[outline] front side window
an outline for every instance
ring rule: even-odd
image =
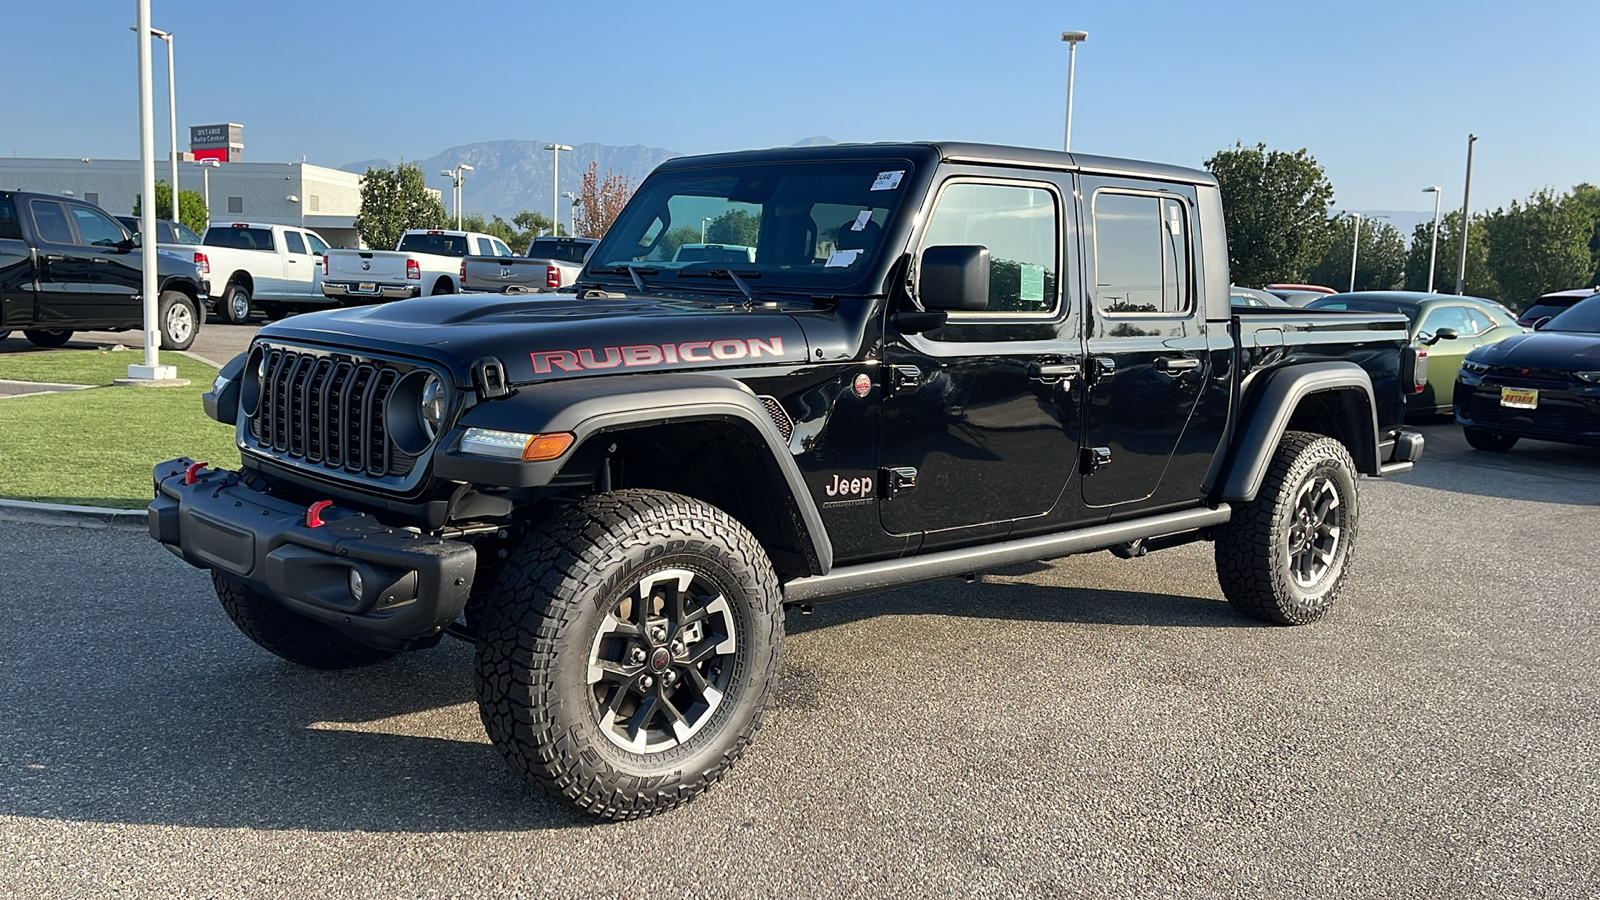
[[[589,263],[589,274],[616,275],[618,265],[646,270],[645,278],[711,278],[715,270],[726,267],[761,279],[759,287],[837,290],[859,282],[870,270],[882,249],[884,228],[910,187],[912,164],[902,160],[819,160],[800,163],[759,163],[660,172],[647,179],[594,251]],[[713,246],[719,248],[712,260],[704,250]]]
[[[1101,312],[1110,315],[1141,314],[1178,315],[1188,312],[1192,265],[1190,256],[1188,214],[1185,204],[1174,198],[1151,195],[1101,191],[1093,196],[1093,214],[1096,303]]]
[[[946,185],[938,197],[921,246],[978,245],[989,248],[990,278],[987,313],[1053,314],[1057,306],[1058,265],[1060,237],[1058,206],[1053,192],[1043,187],[975,182],[957,182]]]
[[[174,235],[174,243],[190,245],[198,245],[202,243],[200,235],[195,232],[187,226],[180,223],[174,223],[173,227]]]
[[[1440,328],[1449,328],[1464,336],[1475,334],[1474,327],[1466,309],[1458,306],[1434,307],[1425,317],[1420,327],[1421,332],[1436,334]]]
[[[325,255],[330,248],[328,244],[317,235],[308,231],[305,236],[311,247],[314,255]]]
[[[111,247],[116,246],[128,238],[122,227],[107,215],[92,208],[73,205],[68,207],[78,227],[81,243],[94,246]]]
[[[302,255],[307,253],[305,244],[300,234],[292,231],[285,231],[284,235],[287,253]]]
[[[500,240],[496,238],[491,238],[490,242],[493,252],[496,257],[511,257],[513,255],[509,247]]]

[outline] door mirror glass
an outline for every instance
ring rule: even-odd
[[[1456,329],[1448,327],[1441,327],[1434,333],[1437,340],[1456,340],[1460,335]]]
[[[988,306],[990,279],[990,255],[988,247],[977,245],[940,245],[927,247],[922,253],[918,281],[918,296],[925,309],[955,311],[984,311]]]

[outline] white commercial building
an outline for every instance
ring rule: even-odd
[[[360,175],[305,163],[227,162],[210,168],[188,162],[180,163],[179,190],[201,193],[209,179],[209,214],[211,223],[242,221],[302,226],[317,232],[334,247],[358,248],[360,244],[354,224],[360,207]],[[31,191],[77,197],[95,203],[114,215],[131,215],[141,180],[139,160],[23,158],[0,158],[0,189]],[[157,179],[169,178],[168,162],[157,160]]]

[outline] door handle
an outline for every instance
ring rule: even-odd
[[[1157,367],[1162,373],[1173,374],[1199,368],[1201,364],[1200,359],[1189,357],[1162,357],[1157,359]]]
[[[1054,382],[1063,379],[1068,379],[1078,376],[1081,372],[1081,366],[1074,362],[1053,362],[1035,361],[1028,364],[1028,375],[1029,379]]]
[[[1089,376],[1092,383],[1098,383],[1110,380],[1116,373],[1116,360],[1111,357],[1092,357]]]
[[[91,258],[91,262],[95,264],[102,264],[100,265],[108,264],[108,260],[103,258]]]
[[[61,255],[53,254],[45,254],[41,257],[47,262],[51,262],[62,261],[65,257]]]

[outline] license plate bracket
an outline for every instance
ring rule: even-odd
[[[1506,386],[1501,386],[1500,406],[1517,409],[1536,409],[1538,405],[1538,391],[1534,389],[1518,388]]]

